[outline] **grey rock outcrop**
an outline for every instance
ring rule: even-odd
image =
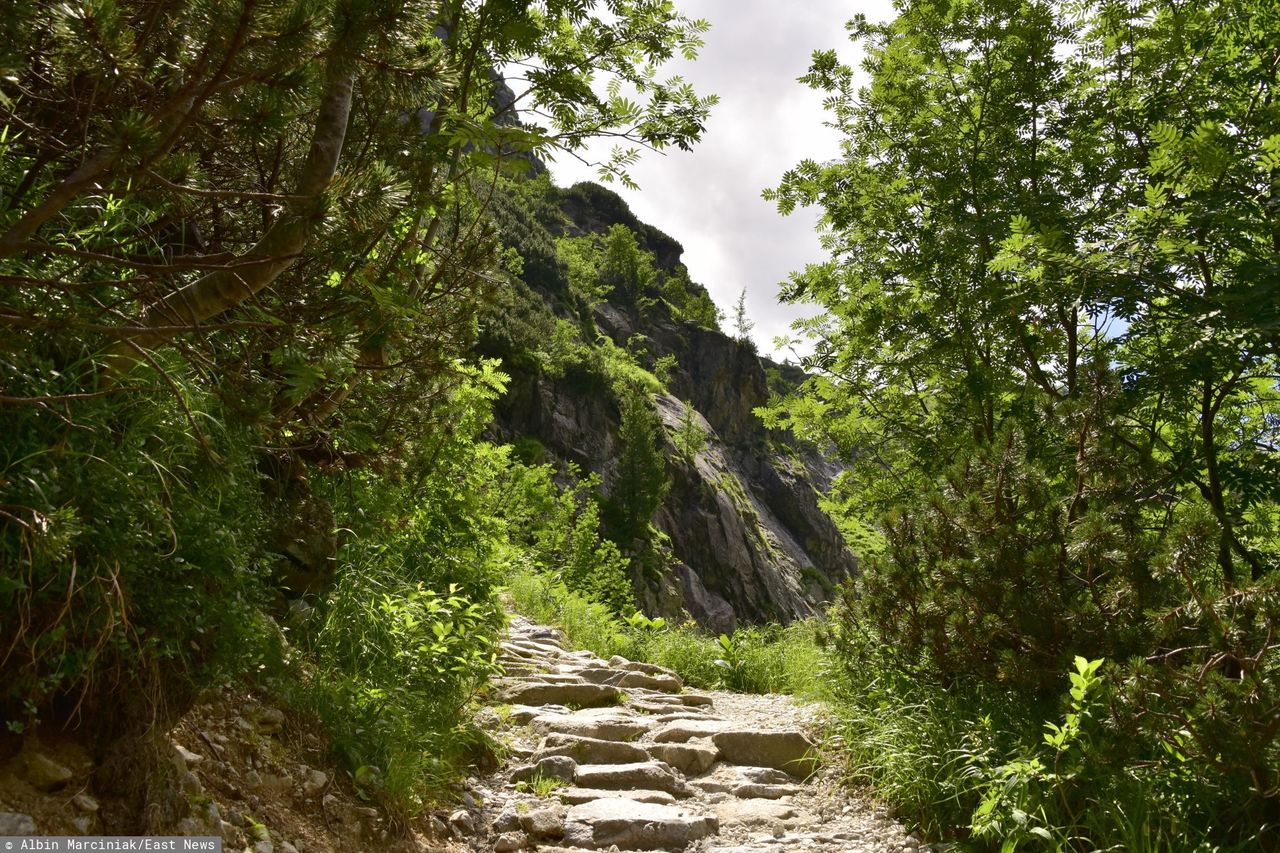
[[[560,218],[516,209],[509,212],[521,233],[540,231],[542,240],[526,240],[523,256],[529,312],[540,310],[605,336],[620,348],[642,340],[646,365],[671,356],[677,363],[667,383],[670,392],[652,402],[670,434],[687,417],[683,399],[692,402],[694,419],[708,436],[705,448],[690,460],[669,439],[665,451],[672,486],[652,521],[668,538],[677,563],[668,575],[658,578],[636,574],[636,601],[647,614],[678,617],[685,611],[706,628],[728,633],[740,622],[790,621],[822,612],[836,585],[856,572],[857,564],[838,529],[819,507],[820,495],[841,468],[787,433],[767,430],[754,413],[779,387],[793,387],[805,378],[798,368],[775,364],[732,337],[679,318],[657,292],[635,304],[622,297],[587,309],[572,298],[566,273],[550,247],[554,236],[602,233],[617,223],[631,228],[663,276],[677,275],[683,247],[673,238],[637,220],[616,193],[588,183],[554,191]],[[514,343],[502,344],[496,336],[481,345],[482,353],[502,357],[511,381],[497,408],[493,437],[507,442],[534,441],[546,459],[572,464],[601,476],[607,495],[617,484],[620,414],[607,382],[587,369],[572,369],[559,376],[542,372]]]

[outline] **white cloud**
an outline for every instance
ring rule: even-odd
[[[673,63],[669,72],[682,74],[700,92],[720,95],[703,140],[692,152],[646,153],[631,172],[642,189],[634,192],[613,184],[639,218],[667,232],[685,246],[684,260],[694,279],[706,285],[716,302],[728,312],[745,286],[749,316],[757,323],[753,335],[765,353],[772,351],[773,337],[787,333],[791,321],[812,310],[777,302],[778,286],[792,272],[824,257],[816,235],[817,212],[805,210],[784,218],[760,196],[763,189],[777,185],[784,171],[806,158],[827,159],[838,154],[838,136],[825,126],[820,94],[798,83],[815,49],[837,49],[848,62],[856,58],[843,24],[860,11],[878,20],[893,14],[888,0],[854,4],[832,0],[811,0],[791,4],[753,0],[678,0],[677,7],[690,16],[706,18],[712,27],[698,61]],[[598,179],[594,170],[564,156],[550,167],[559,184]],[[606,142],[588,153],[595,160],[604,160],[613,144]]]

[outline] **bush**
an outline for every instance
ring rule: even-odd
[[[1233,826],[1233,813],[1248,792],[1246,786],[1232,786],[1190,764],[1186,756],[1160,761],[1115,724],[1113,704],[1120,700],[1128,666],[1078,660],[1067,677],[1059,676],[1070,692],[1060,698],[1035,700],[1012,688],[969,678],[944,689],[901,668],[874,632],[840,621],[834,646],[841,665],[834,682],[845,775],[851,784],[868,786],[929,837],[958,842],[966,850],[1011,850],[1023,847],[1064,850],[1123,849],[1133,851],[1257,849],[1268,828]],[[1236,840],[1223,845],[1222,837],[1236,834]]]
[[[267,599],[267,572],[256,559],[264,522],[251,434],[231,417],[193,371],[169,361],[167,386],[156,371],[141,372],[137,379],[151,389],[80,400],[0,406],[0,485],[0,635],[4,636],[4,676],[0,681],[0,714],[15,731],[43,718],[60,723],[76,711],[129,728],[149,726],[156,706],[179,714],[196,691],[243,667],[265,649],[266,637],[254,612]],[[29,354],[0,359],[0,384],[14,397],[52,397],[73,392],[88,363],[55,370],[54,361]]]

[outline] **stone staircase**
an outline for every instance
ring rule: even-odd
[[[506,673],[486,720],[509,746],[509,762],[489,778],[476,781],[466,800],[472,808],[456,811],[450,820],[456,836],[476,851],[540,850],[555,853],[595,850],[686,850],[704,853],[754,853],[802,851],[913,853],[924,846],[874,806],[852,799],[833,770],[823,770],[818,761],[813,708],[794,704],[788,697],[686,692],[678,676],[664,668],[616,657],[606,662],[588,651],[565,651],[560,632],[516,616],[502,647]]]

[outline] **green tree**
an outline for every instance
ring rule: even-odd
[[[750,333],[756,324],[748,318],[746,306],[746,289],[743,287],[734,308],[734,332],[736,340],[743,345],[754,345]]]
[[[691,401],[685,400],[683,406],[683,414],[679,425],[672,436],[673,443],[679,452],[689,463],[693,463],[696,458],[705,448],[708,442],[708,434],[701,424],[701,418],[695,410]]]
[[[854,19],[849,30],[865,50],[866,86],[831,52],[817,52],[805,82],[825,94],[846,155],[835,163],[803,162],[769,194],[785,213],[801,203],[821,206],[828,260],[794,276],[786,294],[821,304],[828,313],[799,327],[814,339],[813,379],[771,419],[860,456],[835,493],[844,513],[873,532],[851,617],[875,628],[905,666],[948,684],[976,678],[1044,696],[1073,654],[1138,662],[1126,674],[1134,705],[1113,708],[1115,724],[1141,735],[1125,745],[1158,767],[1181,726],[1192,732],[1197,756],[1220,780],[1237,829],[1246,835],[1275,805],[1276,731],[1262,720],[1276,706],[1276,649],[1261,626],[1275,618],[1277,436],[1275,275],[1280,260],[1275,173],[1280,115],[1274,108],[1273,4],[1247,2],[1058,6],[1021,0],[966,0],[952,4],[907,3],[889,24]],[[1136,697],[1159,695],[1160,715]]]
[[[614,540],[628,546],[637,541],[647,541],[652,517],[668,491],[670,483],[661,446],[663,431],[661,421],[644,386],[634,382],[622,382],[617,389],[620,417],[619,439],[620,449],[616,476],[607,503],[607,517]]]
[[[635,234],[626,225],[616,224],[611,226],[605,236],[603,252],[599,267],[600,282],[631,304],[637,305],[654,280],[653,255],[641,248]]]

